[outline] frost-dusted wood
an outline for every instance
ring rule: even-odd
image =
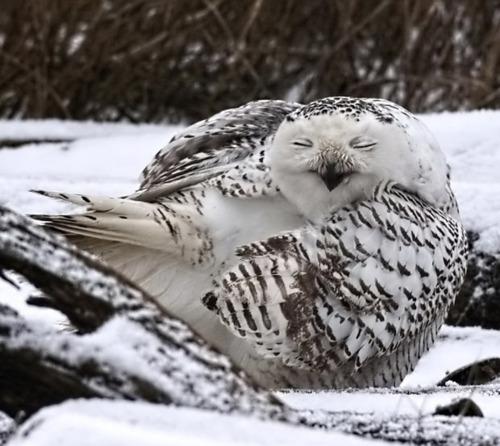
[[[174,404],[201,407],[217,410],[246,412],[275,410],[281,405],[266,392],[257,390],[228,360],[210,347],[184,325],[163,312],[148,295],[128,281],[92,258],[66,243],[63,238],[50,234],[27,219],[4,208],[0,208],[0,271],[11,270],[21,274],[51,298],[53,306],[61,310],[78,330],[89,335],[79,335],[28,322],[4,305],[0,309],[0,409],[13,416],[20,411],[30,414],[40,408],[69,398],[98,396],[110,398],[138,399],[166,404]],[[114,317],[119,330],[123,327],[122,362],[114,358],[114,349],[103,325]],[[137,362],[137,371],[127,365],[128,360]],[[136,336],[133,341],[126,341],[129,331]],[[73,352],[88,352],[82,355]]]
[[[4,413],[0,411],[0,445],[3,445],[10,437],[14,432],[16,428],[16,424],[13,419],[9,417]]]
[[[10,341],[22,335],[27,341],[31,338],[40,334],[30,328],[28,324],[15,312],[4,305],[0,305],[0,410],[15,418],[20,415],[30,415],[42,407],[63,401],[69,398],[87,398],[105,396],[102,392],[91,388],[80,376],[77,369],[68,366],[54,357],[46,357],[43,351],[32,348],[26,343],[15,344]]]

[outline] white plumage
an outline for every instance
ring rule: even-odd
[[[65,216],[35,216],[49,227],[65,234],[70,240],[98,256],[152,293],[166,309],[180,318],[246,370],[259,383],[268,387],[320,388],[398,384],[432,342],[463,281],[466,261],[466,238],[458,218],[458,210],[449,182],[445,158],[431,134],[413,115],[397,105],[383,100],[334,97],[303,105],[278,101],[256,101],[193,125],[174,138],[143,171],[140,191],[122,199],[38,192],[88,207],[85,214]]]

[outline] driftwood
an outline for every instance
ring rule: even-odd
[[[13,419],[9,417],[4,413],[0,411],[0,445],[2,445],[8,440],[10,436],[14,434],[16,428],[16,424]]]
[[[7,306],[0,304],[0,410],[19,421],[43,407],[77,397],[137,400],[242,414],[307,426],[338,430],[358,435],[395,441],[432,445],[457,444],[491,445],[500,443],[500,421],[477,418],[414,416],[387,416],[351,413],[335,407],[336,412],[294,410],[283,403],[274,395],[254,385],[248,377],[183,324],[158,307],[152,298],[132,283],[90,256],[69,245],[63,238],[49,233],[26,218],[0,206],[0,280],[11,277],[9,271],[21,274],[45,294],[49,304],[64,313],[77,331],[61,330],[40,322],[28,321]],[[35,416],[28,428],[39,424]],[[6,430],[12,430],[12,423],[5,423]],[[387,393],[404,393],[396,388]]]
[[[153,299],[126,279],[89,256],[71,246],[60,237],[48,233],[25,218],[5,209],[0,209],[0,270],[12,270],[22,275],[50,297],[52,306],[64,313],[75,328],[87,336],[59,331],[54,328],[27,323],[20,315],[4,306],[0,307],[0,410],[16,417],[20,411],[30,415],[41,407],[75,397],[95,397],[137,399],[154,402],[202,407],[224,411],[248,412],[261,409],[265,412],[280,405],[275,398],[257,389],[223,356],[210,347],[181,322],[172,318],[156,305]],[[112,361],[106,355],[113,352],[111,347],[77,356],[73,353],[99,347],[99,330],[113,322],[119,329],[137,331],[137,345],[127,344],[127,337],[124,332],[124,347],[122,359],[128,354],[141,370],[136,372]],[[88,343],[92,333],[95,344]],[[191,373],[180,373],[185,367]]]

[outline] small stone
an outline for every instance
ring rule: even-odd
[[[452,401],[450,404],[443,406],[438,406],[435,411],[433,415],[456,416],[480,417],[484,417],[484,416],[480,408],[474,401],[469,398],[464,398]]]

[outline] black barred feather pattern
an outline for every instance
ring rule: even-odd
[[[181,188],[193,185],[217,176],[216,184],[225,194],[232,195],[245,196],[238,185],[255,196],[259,191],[255,185],[259,183],[263,175],[268,172],[268,166],[263,162],[271,140],[279,126],[289,113],[299,108],[300,104],[277,100],[262,100],[250,102],[240,107],[223,111],[205,120],[190,126],[187,130],[176,135],[165,147],[157,153],[153,160],[142,172],[140,190],[133,195],[134,199],[150,201],[156,198],[167,195]],[[231,169],[229,181],[224,182],[224,176],[218,176]],[[265,189],[271,187],[270,181],[267,174]],[[250,172],[245,175],[245,169]],[[244,168],[248,162],[248,169]]]
[[[253,344],[260,355],[270,359],[277,358],[288,367],[301,369],[300,380],[304,380],[304,372],[320,373],[326,381],[330,380],[328,387],[347,385],[373,385],[377,379],[385,385],[397,385],[430,345],[463,281],[467,254],[466,234],[458,221],[392,184],[381,184],[375,191],[374,199],[344,207],[320,227],[311,227],[241,247],[238,252],[241,261],[227,272],[204,299],[204,304],[219,315],[221,321],[235,333]],[[284,368],[282,377],[287,382],[292,379]],[[274,376],[274,386],[280,387],[279,376]],[[374,368],[381,369],[374,373],[366,373]]]
[[[32,192],[51,198],[86,207],[86,213],[67,215],[34,215],[33,217],[44,223],[46,227],[63,234],[75,243],[82,245],[87,249],[93,243],[83,238],[118,243],[152,249],[156,251],[177,252],[178,260],[182,260],[194,265],[214,262],[213,244],[206,228],[196,224],[196,220],[203,214],[203,202],[204,194],[202,190],[199,196],[192,191],[187,192],[179,191],[171,197],[166,197],[155,203],[138,201],[127,198],[111,198],[86,195],[33,190]],[[108,260],[109,254],[99,250],[98,254]],[[101,247],[107,245],[100,243]]]

